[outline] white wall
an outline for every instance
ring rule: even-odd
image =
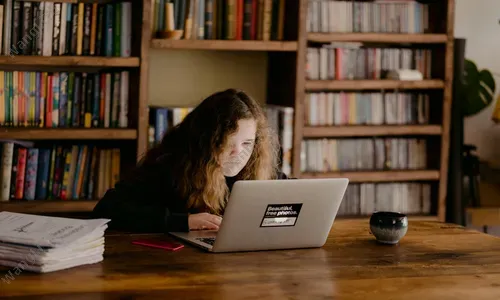
[[[496,0],[456,0],[455,29],[455,37],[466,39],[466,58],[473,60],[477,65],[479,69],[486,68],[493,72],[500,74],[500,1]],[[466,119],[464,125],[464,136],[465,142],[473,144],[478,147],[478,153],[481,159],[500,164],[500,124],[495,126],[491,119],[491,117],[494,105],[490,105],[487,109],[476,115]],[[496,94],[500,94],[500,77],[495,76],[497,88]]]
[[[243,89],[261,103],[265,103],[267,72],[267,53],[260,52],[191,50],[152,50],[150,52],[149,105],[178,106],[194,106],[211,94],[222,89],[233,88]]]

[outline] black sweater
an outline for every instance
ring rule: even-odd
[[[189,231],[188,220],[188,214],[199,213],[194,210],[188,211],[186,207],[187,200],[177,195],[174,189],[172,174],[170,173],[171,167],[168,159],[153,165],[139,167],[135,175],[116,184],[114,188],[108,190],[93,210],[93,218],[111,218],[110,229],[136,232],[163,233],[174,231]],[[234,178],[225,178],[230,191],[235,181]],[[279,173],[278,179],[288,179],[285,174]]]

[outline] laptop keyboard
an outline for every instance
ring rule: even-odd
[[[207,244],[209,244],[213,246],[213,245],[215,242],[215,237],[212,237],[208,238],[198,238],[196,239]]]

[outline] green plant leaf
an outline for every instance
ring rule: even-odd
[[[483,70],[479,71],[475,63],[470,60],[465,59],[464,78],[462,89],[464,94],[463,113],[465,117],[471,116],[477,114],[492,103],[495,94],[496,86],[494,78],[489,70]]]

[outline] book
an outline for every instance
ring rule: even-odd
[[[0,215],[0,265],[40,273],[46,273],[70,268],[78,266],[97,263],[103,260],[104,246],[104,233],[108,226],[109,219],[99,219],[83,220],[67,218],[42,216],[2,211]]]

